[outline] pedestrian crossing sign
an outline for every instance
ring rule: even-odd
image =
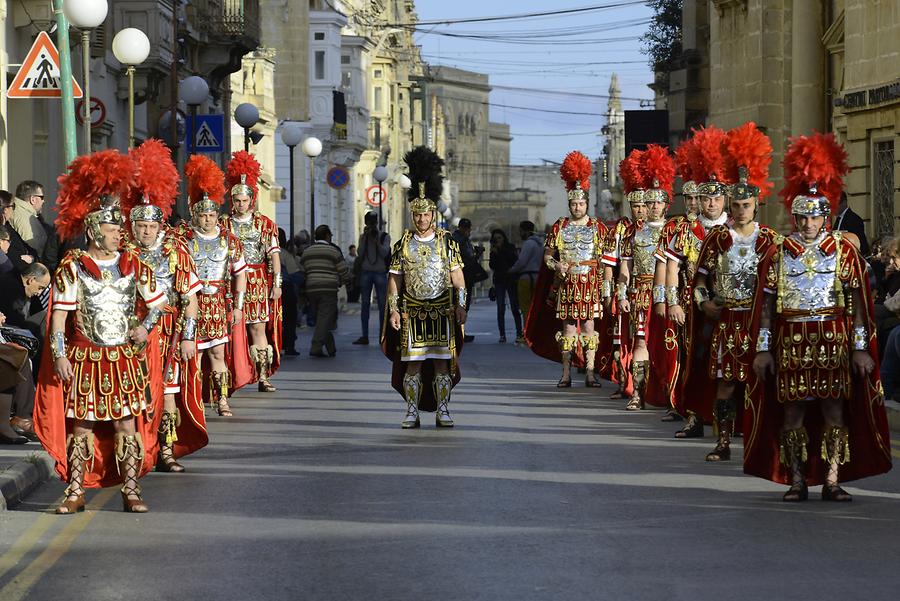
[[[8,98],[61,98],[60,76],[60,63],[58,51],[47,33],[41,30],[28,53],[23,63],[12,82],[7,93]],[[74,98],[78,99],[83,97],[82,89],[73,77],[72,81]]]
[[[224,152],[225,148],[224,118],[224,114],[214,114],[210,115],[199,115],[195,117],[195,123],[192,118],[188,118],[188,125],[189,131],[193,132],[193,143],[190,149],[192,152],[203,153],[209,153]]]

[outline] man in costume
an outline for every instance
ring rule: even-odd
[[[387,293],[389,319],[383,333],[382,347],[385,354],[393,363],[392,385],[404,396],[407,407],[401,426],[405,429],[420,427],[419,410],[436,411],[436,427],[453,427],[454,422],[449,412],[451,390],[460,380],[458,357],[463,340],[462,327],[466,320],[467,291],[462,271],[462,260],[458,246],[448,231],[436,227],[437,201],[441,196],[443,159],[427,147],[419,146],[404,156],[412,186],[409,192],[412,229],[405,232],[393,249]]]
[[[631,350],[631,366],[633,393],[625,408],[632,411],[642,409],[647,395],[654,397],[654,404],[660,404],[665,397],[661,388],[662,380],[656,370],[652,369],[646,340],[652,327],[659,327],[660,323],[653,319],[651,310],[652,292],[656,270],[655,254],[664,222],[666,210],[671,198],[675,172],[674,162],[666,149],[658,145],[651,144],[641,155],[637,176],[640,180],[627,182],[625,186],[644,188],[640,198],[646,209],[646,221],[634,221],[626,230],[622,239],[620,268],[616,290],[616,300],[623,313],[629,315],[629,346]]]
[[[247,264],[246,274],[247,286],[243,311],[250,338],[249,355],[255,369],[259,392],[275,392],[276,388],[269,382],[269,377],[274,374],[280,363],[282,317],[281,310],[282,279],[277,227],[273,221],[257,211],[258,189],[260,165],[252,155],[245,151],[234,152],[226,170],[226,183],[231,202],[231,215],[221,218],[223,228],[241,240],[244,260]]]
[[[706,461],[730,460],[730,443],[742,405],[744,386],[749,377],[754,350],[750,336],[751,306],[756,287],[756,276],[759,259],[773,243],[776,232],[755,221],[760,199],[768,194],[772,184],[767,181],[772,149],[769,139],[751,122],[729,131],[725,140],[726,160],[726,179],[737,181],[728,192],[730,224],[713,227],[707,232],[700,253],[694,284],[694,302],[690,307],[692,331],[690,338],[692,344],[687,350],[688,366],[685,372],[686,382],[685,409],[713,423],[717,432],[717,442],[714,450],[706,455]],[[712,331],[709,344],[696,349],[704,329]]]
[[[838,483],[882,473],[891,469],[891,449],[880,382],[872,298],[864,260],[854,245],[840,232],[829,231],[830,219],[837,206],[843,186],[842,177],[847,171],[846,154],[830,133],[793,138],[784,158],[785,187],[781,192],[794,219],[795,231],[787,238],[778,237],[759,262],[759,285],[753,306],[756,354],[744,418],[745,472],[791,486],[782,498],[789,503],[807,500],[809,485],[823,484],[822,500],[845,502],[853,499]]]
[[[639,179],[639,165],[643,151],[635,149],[619,164],[620,178],[623,182],[624,199],[629,203],[631,218],[623,215],[607,233],[601,261],[603,265],[603,280],[601,287],[604,315],[600,323],[606,326],[602,330],[600,353],[610,358],[601,374],[614,382],[619,386],[610,398],[615,399],[624,398],[633,392],[633,384],[630,373],[631,355],[628,314],[622,311],[613,293],[618,278],[622,239],[634,221],[645,221],[647,216],[647,206],[644,202],[642,183]]]
[[[195,271],[193,260],[184,244],[165,224],[172,211],[178,191],[179,175],[168,148],[159,141],[151,139],[129,152],[136,169],[134,187],[122,203],[122,209],[131,227],[131,237],[142,260],[153,269],[158,289],[165,291],[166,301],[160,308],[151,310],[162,313],[158,320],[159,345],[149,350],[161,355],[165,382],[162,413],[158,432],[159,453],[156,466],[157,471],[184,472],[184,467],[176,460],[205,446],[208,442],[203,405],[202,388],[196,360],[197,294],[201,286]]]
[[[677,348],[679,341],[676,333],[678,326],[668,317],[665,292],[666,288],[667,264],[666,251],[683,223],[693,223],[700,213],[699,206],[698,184],[694,181],[690,159],[693,142],[693,137],[681,143],[676,150],[675,157],[676,171],[683,180],[682,191],[685,213],[668,219],[662,229],[655,254],[656,262],[654,282],[652,292],[654,317],[659,320],[659,327],[654,327],[648,332],[647,343],[651,363],[667,384],[666,398],[663,402],[667,410],[660,420],[666,422],[682,421],[682,417],[675,409],[680,391],[673,383],[677,382],[678,372],[677,358],[679,354]]]
[[[697,271],[700,249],[706,234],[712,227],[725,224],[729,216],[724,212],[726,191],[724,155],[722,149],[726,132],[714,127],[708,127],[695,132],[691,146],[691,159],[694,176],[703,182],[698,187],[700,215],[693,221],[687,220],[681,223],[665,251],[667,262],[664,298],[668,308],[668,315],[673,324],[672,336],[666,333],[667,362],[669,397],[673,399],[675,411],[687,415],[685,426],[674,434],[676,438],[703,437],[703,420],[684,408],[685,393],[684,386],[685,377],[683,370],[686,364],[686,349],[690,347],[692,328],[685,311],[693,301],[693,280]],[[659,291],[654,291],[654,301],[659,302]]]
[[[120,484],[125,512],[146,512],[138,479],[152,464],[144,445],[155,440],[154,425],[150,417],[154,402],[162,398],[162,375],[159,360],[144,348],[166,301],[165,290],[157,286],[152,269],[143,262],[134,250],[119,250],[122,220],[119,204],[133,183],[133,162],[113,149],[78,157],[60,179],[59,214],[56,223],[59,235],[69,241],[86,231],[88,250],[70,250],[58,266],[53,282],[48,340],[43,362],[54,364],[42,366],[36,404],[35,429],[43,445],[55,460],[58,474],[69,482],[63,503],[56,509],[58,514],[70,514],[84,510],[86,488]],[[141,301],[150,311],[142,322],[136,317]]]
[[[209,159],[198,154],[190,157],[185,167],[185,173],[189,181],[188,189],[192,217],[190,229],[186,230],[184,237],[202,286],[198,296],[199,311],[196,339],[200,363],[207,354],[208,367],[203,366],[204,375],[208,374],[209,398],[220,416],[229,417],[233,415],[228,399],[231,392],[246,383],[236,370],[248,367],[240,358],[246,355],[246,340],[242,324],[246,290],[246,266],[240,240],[218,223],[218,211],[224,199],[224,179],[221,170]]]
[[[544,259],[526,326],[525,339],[535,353],[549,359],[562,362],[562,376],[556,386],[562,388],[571,387],[571,367],[586,367],[586,387],[601,387],[594,374],[603,363],[598,356],[599,335],[594,323],[601,318],[601,290],[603,244],[608,232],[605,224],[587,215],[587,198],[592,170],[591,161],[579,151],[567,155],[559,172],[567,187],[570,216],[561,218],[553,225],[545,244]]]

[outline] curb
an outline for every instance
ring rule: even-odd
[[[885,407],[887,415],[889,429],[894,431],[900,434],[900,403],[892,400],[885,400]]]
[[[19,460],[7,470],[0,472],[0,511],[14,507],[23,501],[25,497],[37,488],[41,484],[49,479],[54,472],[55,463],[44,450],[33,453],[28,459]]]

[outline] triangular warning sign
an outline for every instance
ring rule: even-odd
[[[204,121],[196,133],[195,140],[195,148],[199,149],[208,148],[216,148],[220,146],[220,144],[208,123]]]
[[[46,32],[41,31],[31,48],[8,90],[7,95],[10,98],[61,98],[60,77],[60,63],[57,49]],[[83,98],[83,91],[73,77],[73,88],[74,98]]]

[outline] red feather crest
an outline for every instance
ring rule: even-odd
[[[223,203],[225,194],[224,175],[219,167],[210,159],[202,155],[195,154],[190,157],[185,166],[185,175],[188,180],[188,192],[191,205],[203,199],[204,193],[219,206]]]
[[[714,126],[700,128],[694,131],[690,154],[691,170],[696,182],[700,183],[714,180],[724,183],[735,183],[726,179],[726,173],[723,147],[726,135],[724,131]]]
[[[693,137],[680,143],[675,152],[675,163],[677,172],[682,181],[696,181],[692,169],[691,156],[693,144]]]
[[[580,188],[586,191],[590,189],[590,178],[592,174],[593,167],[589,158],[577,151],[572,151],[566,156],[560,169],[560,177],[565,182],[567,190],[572,191],[576,186],[576,182],[580,183]]]
[[[810,136],[800,136],[790,139],[790,145],[783,159],[785,185],[780,193],[790,213],[793,199],[797,196],[809,194],[811,187],[815,186],[819,194],[828,198],[832,208],[832,214],[836,214],[843,188],[843,177],[849,170],[847,163],[847,154],[842,146],[836,140],[833,133],[824,134],[815,132]]]
[[[667,192],[670,199],[673,195],[673,187],[675,176],[675,162],[665,147],[655,144],[649,144],[641,156],[640,161],[641,173],[643,177],[643,188],[648,189],[661,189]]]
[[[768,180],[769,166],[771,162],[772,147],[769,138],[757,128],[756,123],[748,122],[736,128],[732,129],[726,134],[725,151],[726,176],[729,182],[739,182],[739,167],[745,167],[748,171],[747,183],[759,188],[761,199],[769,195],[774,185]]]
[[[260,175],[261,169],[260,165],[253,155],[248,152],[242,150],[234,153],[226,168],[226,183],[229,194],[232,187],[241,183],[241,175],[245,176],[245,182],[253,191],[253,198],[255,199],[258,192],[258,180]]]
[[[101,196],[114,196],[121,200],[127,195],[133,182],[133,165],[129,157],[113,149],[109,149],[77,157],[69,166],[69,171],[58,178],[60,189],[57,201],[58,215],[55,222],[58,233],[63,240],[71,240],[82,234],[84,229],[84,221],[88,214],[99,209]]]
[[[622,181],[624,194],[628,194],[636,190],[643,188],[642,165],[642,159],[643,151],[635,149],[629,153],[627,157],[620,162],[619,167],[619,174]]]
[[[177,168],[172,160],[170,150],[160,141],[156,139],[148,139],[138,147],[131,150],[129,155],[135,166],[135,183],[129,194],[122,202],[122,211],[126,218],[133,207],[144,204],[151,204],[159,207],[162,211],[164,219],[168,219],[171,214],[177,197],[180,177]]]

